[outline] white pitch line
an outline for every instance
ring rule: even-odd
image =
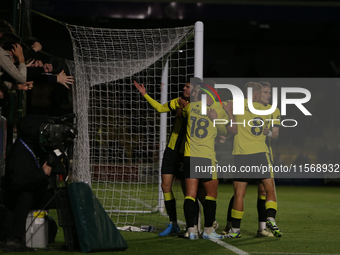
[[[227,249],[239,255],[250,255],[250,254],[244,251],[237,248],[236,247],[224,242],[219,239],[210,239],[210,241],[211,241],[222,246]]]
[[[231,251],[239,255],[248,255],[250,254],[246,252],[237,248],[236,247],[222,241],[218,239],[210,239],[210,241],[211,241],[222,246]],[[134,198],[131,199],[141,204],[145,206],[145,207],[152,208],[151,205],[149,205],[142,201],[138,199]],[[182,225],[186,224],[186,223],[180,220],[177,220],[179,224],[183,224]],[[161,212],[159,213],[163,216],[168,216],[167,214]],[[124,196],[123,192],[119,191],[116,192],[121,192],[123,196]]]
[[[291,253],[287,252],[289,253],[283,252],[249,252],[249,254],[275,254],[290,255],[340,255],[340,254],[329,254],[327,253],[328,254],[322,253],[323,254],[317,253]]]
[[[250,255],[250,254],[233,246],[218,239],[210,239],[210,241],[211,241],[222,246],[231,251],[239,255]],[[152,208],[151,205],[149,205],[142,201],[138,199],[134,198],[131,199],[137,202],[144,205],[145,207]],[[186,223],[178,219],[178,223],[185,225],[184,224]],[[159,212],[163,216],[168,216],[167,214]],[[124,192],[118,191],[119,192],[123,193]],[[122,194],[123,196],[125,195],[123,194]]]

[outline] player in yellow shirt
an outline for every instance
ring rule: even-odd
[[[262,183],[258,183],[258,195],[257,206],[259,226],[258,227],[257,236],[260,237],[264,236],[273,237],[274,235],[266,229],[266,205],[265,207],[266,199],[266,193],[264,187]],[[279,133],[279,128],[281,124],[280,121],[281,117],[280,116],[280,111],[277,107],[276,110],[271,115],[270,119],[273,119],[272,128],[271,125],[269,130],[267,126],[263,130],[263,134],[267,136],[266,138],[266,142],[269,152],[269,159],[273,165],[273,154],[271,144],[271,140],[277,140]],[[258,84],[262,84],[261,95],[259,101],[260,104],[265,106],[264,110],[270,109],[272,106],[269,104],[271,96],[271,88],[269,82],[262,82]],[[222,234],[227,234],[231,227],[231,212],[234,200],[234,195],[230,201],[228,209],[227,224]]]
[[[180,164],[183,160],[185,134],[186,132],[186,120],[184,119],[175,117],[175,121],[173,125],[172,131],[168,140],[168,143],[163,155],[163,159],[161,169],[162,184],[161,185],[164,196],[164,201],[170,222],[167,228],[158,235],[160,236],[167,236],[172,233],[178,233],[180,229],[177,223],[176,201],[172,189],[173,178],[179,174]],[[171,112],[175,116],[177,115],[177,111],[181,106],[179,102],[181,98],[176,98],[163,105],[153,99],[147,94],[144,86],[134,81],[136,87],[152,107],[160,113]],[[189,80],[187,80],[183,89],[183,97],[187,102],[190,98],[190,93],[192,86]],[[200,79],[194,78],[194,81]]]
[[[258,227],[257,236],[261,237],[262,236],[273,236],[273,234],[266,229],[266,205],[265,207],[266,199],[266,192],[264,187],[262,183],[258,183],[258,197],[257,206],[259,226]],[[266,135],[266,142],[269,152],[269,158],[274,165],[274,160],[272,148],[271,141],[277,139],[279,135],[279,129],[281,125],[281,118],[280,111],[277,107],[271,115],[270,119],[274,120],[272,124],[269,129],[268,127],[264,128],[263,134]],[[267,107],[264,109],[270,109],[272,106],[269,104],[271,96],[271,88],[270,83],[266,82],[261,82],[262,88],[262,92],[259,103]]]
[[[229,118],[234,119],[232,112],[232,103],[227,108],[228,115],[220,104],[214,104],[214,100],[207,95],[207,114],[202,114],[202,101],[193,102],[184,108],[183,112],[183,116],[187,121],[187,138],[185,143],[184,162],[184,166],[186,189],[186,194],[184,204],[184,211],[189,234],[189,239],[194,240],[199,239],[194,228],[195,204],[197,193],[197,188],[200,180],[206,192],[206,195],[203,207],[205,220],[204,229],[202,236],[205,239],[219,239],[224,237],[215,232],[213,225],[215,219],[216,209],[217,190],[218,182],[216,172],[211,174],[210,178],[199,179],[198,176],[191,176],[197,166],[208,168],[216,167],[215,139],[219,130],[224,135],[226,135],[226,126],[217,124],[214,128],[213,122],[208,115],[215,116],[214,118],[229,120]],[[227,130],[237,133],[237,126],[231,127]]]
[[[247,104],[247,99],[245,99],[245,115],[235,115],[236,123],[245,123],[243,124],[238,124],[238,133],[234,138],[234,146],[233,150],[234,162],[239,174],[247,168],[249,169],[257,167],[270,166],[271,162],[269,158],[269,151],[267,146],[265,143],[266,135],[263,134],[263,129],[270,124],[266,120],[270,119],[271,115],[256,115],[249,111]],[[239,176],[233,180],[234,192],[234,199],[233,208],[231,211],[231,219],[232,227],[226,235],[227,238],[236,238],[241,237],[240,229],[241,221],[244,211],[244,207],[243,202],[248,181],[252,179],[258,179],[264,186],[266,193],[266,226],[275,236],[280,237],[283,235],[276,225],[275,219],[277,208],[274,179],[271,172],[266,172],[268,174],[256,173]],[[252,87],[253,91],[253,105],[256,110],[265,110],[266,107],[258,103],[262,92],[262,84],[252,82],[246,84],[246,87]]]

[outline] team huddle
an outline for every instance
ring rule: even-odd
[[[234,194],[229,203],[227,223],[222,235],[215,232],[218,226],[215,218],[217,197],[218,179],[217,173],[213,172],[209,177],[205,175],[201,177],[194,174],[195,166],[215,167],[216,163],[215,143],[224,143],[231,139],[233,146],[234,164],[237,170],[245,166],[273,165],[273,156],[270,141],[278,138],[280,123],[280,112],[278,108],[272,114],[264,115],[257,115],[248,109],[248,101],[244,98],[244,115],[233,115],[233,101],[226,101],[222,105],[215,102],[216,92],[214,88],[215,82],[210,79],[201,80],[197,78],[188,79],[183,89],[183,95],[163,105],[154,100],[147,94],[144,86],[134,81],[136,87],[153,108],[154,107],[159,113],[170,112],[174,115],[174,122],[163,157],[161,172],[162,182],[161,186],[164,194],[164,201],[170,223],[167,228],[158,236],[167,236],[174,233],[179,233],[180,229],[177,223],[176,201],[172,189],[172,185],[174,178],[181,180],[182,190],[185,198],[184,203],[184,212],[187,228],[184,236],[191,240],[196,240],[200,235],[198,230],[200,205],[203,205],[204,219],[204,229],[201,235],[204,239],[241,238],[240,228],[244,210],[243,202],[248,182],[254,180],[258,181],[258,198],[257,205],[259,226],[257,236],[271,236],[281,237],[282,233],[276,224],[275,219],[277,208],[277,203],[273,173],[269,172],[265,175],[253,173],[239,173],[233,175]],[[250,88],[253,108],[257,110],[267,110],[271,108],[269,104],[271,93],[270,83],[264,82],[260,83],[248,82],[245,86],[246,91]],[[214,124],[216,119],[223,119],[227,124]],[[239,123],[251,123],[251,125],[243,125]]]

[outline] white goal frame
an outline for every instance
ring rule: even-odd
[[[84,146],[81,144],[89,143],[90,138],[87,115],[84,114],[80,116],[77,116],[77,122],[78,130],[82,128],[82,135],[78,137],[75,142],[75,157],[73,170],[75,169],[72,174],[73,181],[81,181],[91,185],[90,151]],[[106,210],[111,213],[149,213],[160,212],[162,215],[164,211],[164,198],[161,186],[161,176],[160,171],[167,138],[167,127],[168,129],[167,113],[162,113],[160,117],[159,146],[159,164],[158,191],[158,202],[156,207],[149,207],[145,204],[143,210]],[[199,21],[195,23],[194,34],[194,77],[203,78],[203,23]],[[78,97],[73,96],[74,113],[81,109],[86,113],[88,108],[86,100],[78,100],[80,94],[82,98],[89,98],[90,94],[89,89],[84,86],[77,86],[76,91]],[[164,104],[174,98],[169,98],[168,87],[168,81],[169,65],[167,61],[164,65],[162,76],[161,104]],[[66,61],[72,74],[77,78],[77,74],[86,73],[87,68],[94,68],[83,65],[78,65],[71,61]],[[75,41],[70,30],[74,50],[75,54],[78,46]],[[83,167],[81,175],[77,175],[80,167],[76,168],[80,161],[81,161]],[[99,73],[98,78],[96,75],[96,84],[105,78]],[[83,164],[88,160],[88,164]],[[79,27],[80,30],[84,28]]]

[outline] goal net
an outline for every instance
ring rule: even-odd
[[[73,42],[74,61],[67,61],[70,70],[76,81],[73,91],[74,112],[77,116],[78,137],[76,141],[72,174],[73,180],[90,183],[95,194],[118,227],[129,226],[152,225],[163,228],[168,221],[162,201],[163,196],[160,186],[160,167],[163,151],[166,145],[166,136],[170,131],[174,117],[169,113],[159,114],[149,105],[133,84],[134,80],[144,84],[149,95],[157,101],[165,103],[181,95],[186,79],[194,76],[194,26],[160,29],[109,29],[67,25]],[[175,195],[177,200],[178,217],[184,222],[183,209],[183,195],[180,190],[180,183],[174,182],[174,189],[178,191]]]

